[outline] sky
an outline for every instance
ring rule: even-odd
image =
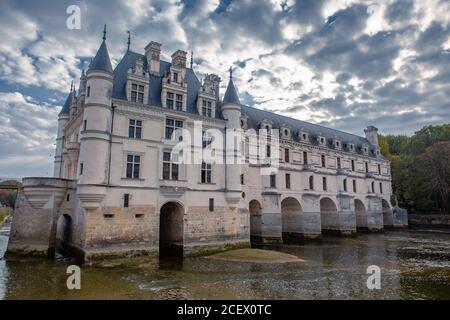
[[[101,43],[103,24],[107,24],[107,43],[114,68],[126,50],[127,30],[131,30],[131,50],[141,53],[151,40],[162,43],[162,58],[170,62],[170,55],[178,49],[194,53],[194,69],[200,79],[208,73],[216,73],[222,78],[221,95],[225,92],[229,66],[233,68],[233,78],[243,104],[360,135],[366,126],[375,125],[382,134],[410,134],[424,126],[450,122],[450,0],[342,0],[338,1],[312,0],[197,0],[146,0],[124,1],[114,0],[68,1],[0,0],[0,177],[51,176],[52,171],[58,113],[68,94],[72,80],[78,85],[81,69],[86,68]],[[66,22],[70,15],[66,11],[69,5],[78,5],[80,9],[80,29],[68,29]]]

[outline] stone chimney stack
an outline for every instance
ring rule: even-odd
[[[372,126],[368,126],[368,127],[364,129],[366,139],[378,148],[379,147],[378,138],[378,130],[376,127]]]
[[[153,41],[151,41],[145,48],[145,54],[148,62],[149,68],[150,73],[154,75],[159,75],[160,73],[160,62],[161,44]]]
[[[172,57],[172,64],[174,67],[181,68],[186,68],[187,54],[187,52],[180,50],[178,50],[174,52],[171,57]]]

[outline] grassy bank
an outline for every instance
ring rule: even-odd
[[[0,227],[3,223],[8,217],[12,212],[12,208],[11,208],[5,207],[7,208],[0,208]]]

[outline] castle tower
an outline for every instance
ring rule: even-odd
[[[378,138],[378,130],[376,127],[372,126],[368,126],[368,127],[364,129],[365,135],[367,140],[371,143],[378,148],[379,147]]]
[[[78,168],[78,187],[77,192],[84,208],[96,208],[103,198],[106,193],[106,189],[104,186],[108,183],[110,147],[110,139],[112,123],[112,104],[113,72],[106,44],[106,25],[105,27],[103,40],[99,49],[95,57],[92,61],[86,74],[86,90],[85,105],[83,115],[83,120]]]
[[[56,143],[56,147],[54,165],[54,172],[53,176],[56,178],[62,178],[63,173],[62,170],[62,153],[64,137],[64,130],[70,118],[70,109],[72,104],[73,96],[73,89],[71,85],[71,90],[58,116],[58,123]]]
[[[242,131],[240,123],[241,115],[241,104],[232,79],[232,70],[230,67],[230,77],[221,108],[222,115],[225,120],[227,120],[226,127],[226,179],[227,201],[231,202],[231,203],[239,201],[241,197],[242,187],[240,182],[241,168],[241,153],[239,149],[241,142]],[[236,141],[238,145],[234,145]]]

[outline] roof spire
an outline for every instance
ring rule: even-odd
[[[104,42],[106,39],[106,32],[107,34],[106,27],[106,23],[104,26],[103,37]]]
[[[193,52],[191,49],[191,53],[190,66],[191,70],[193,67]]]
[[[128,51],[130,50],[131,40],[131,33],[128,29],[127,34],[128,32],[127,50]]]

